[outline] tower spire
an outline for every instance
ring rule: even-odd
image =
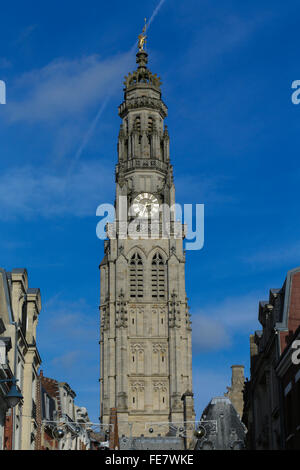
[[[137,70],[127,75],[124,82],[125,88],[125,92],[136,87],[141,86],[152,87],[160,90],[161,82],[160,77],[158,77],[156,73],[154,74],[149,70],[147,66],[148,62],[148,55],[144,47],[146,44],[147,21],[145,17],[145,24],[143,28],[142,32],[138,37],[138,51],[136,55],[136,62],[138,65]]]

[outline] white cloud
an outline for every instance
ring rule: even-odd
[[[64,300],[64,293],[60,292],[48,300],[42,302],[42,308],[39,318],[37,335],[38,339],[38,344],[43,362],[42,367],[45,376],[68,382],[77,394],[77,403],[84,403],[88,408],[89,412],[95,413],[95,418],[98,412],[99,390],[98,376],[99,372],[99,312],[96,305],[90,305],[82,298],[71,300]]]
[[[262,296],[258,293],[252,293],[244,296],[230,297],[226,298],[220,302],[208,305],[199,311],[192,314],[193,342],[193,348],[195,353],[202,351],[214,351],[229,348],[233,342],[235,334],[250,334],[253,330],[257,328],[258,304]]]
[[[200,314],[196,315],[193,315],[192,319],[193,337],[193,348],[195,352],[202,351],[210,351],[222,349],[230,346],[231,342],[229,334],[224,326],[217,319],[209,317],[205,315]]]
[[[62,294],[58,294],[53,297],[43,304],[42,319],[47,322],[47,328],[61,332],[62,336],[66,339],[68,338],[74,340],[75,336],[79,335],[83,338],[85,335],[85,331],[89,336],[93,330],[94,332],[95,322],[95,314],[98,310],[96,308],[95,310],[86,303],[85,299],[81,298],[73,301],[67,301],[62,299]],[[46,317],[43,316],[44,313]]]
[[[104,60],[97,55],[86,56],[79,59],[69,60],[60,58],[53,61],[44,67],[23,74],[15,83],[11,90],[11,98],[7,109],[8,117],[11,122],[23,121],[27,123],[42,122],[60,122],[66,119],[77,120],[92,107],[99,105],[104,98],[119,90],[123,74],[127,73],[132,63],[132,54],[127,52]],[[20,99],[15,98],[20,95]]]
[[[201,174],[196,176],[190,175],[175,175],[176,194],[179,202],[194,202],[208,204],[218,203],[218,204],[222,203],[223,205],[233,203],[235,199],[230,192],[232,193],[232,187],[230,178],[219,175],[215,175],[211,176],[206,174]]]
[[[95,55],[85,56],[73,59],[57,58],[41,68],[32,70],[24,73],[9,84],[9,99],[1,116],[1,125],[13,126],[22,125],[22,131],[36,129],[37,141],[45,142],[46,147],[44,152],[57,162],[66,156],[78,160],[82,152],[89,142],[109,99],[116,94],[121,95],[123,78],[128,71],[135,68],[134,51],[128,51],[123,53],[106,58]],[[103,127],[108,125],[107,120],[101,123]]]
[[[234,14],[227,14],[215,15],[213,21],[207,21],[207,23],[193,33],[190,47],[187,53],[187,66],[190,71],[201,69],[201,74],[206,68],[210,69],[220,64],[226,55],[245,45],[258,29],[265,24],[266,21],[271,21],[269,12],[256,17],[246,19]]]
[[[80,356],[80,351],[71,351],[67,353],[60,356],[55,357],[52,361],[53,366],[58,366],[58,367],[67,369],[73,367],[78,363],[78,359]]]
[[[89,306],[84,299],[80,299],[72,301],[62,300],[62,294],[59,294],[42,304],[42,309],[39,317],[38,332],[39,343],[42,355],[47,352],[47,362],[46,366],[51,370],[55,366],[61,377],[64,373],[70,376],[78,369],[78,365],[90,364],[85,368],[87,373],[89,366],[94,367],[97,361],[97,357],[99,334],[97,327],[99,325],[98,308]]]
[[[76,217],[95,215],[97,206],[102,203],[112,201],[113,175],[112,168],[102,162],[86,161],[77,165],[73,172],[68,177],[63,173],[53,169],[45,167],[36,168],[32,166],[27,166],[23,168],[12,168],[5,171],[0,175],[0,211],[2,219],[18,218],[50,217],[70,215]]]
[[[280,246],[271,248],[269,246],[264,249],[250,255],[242,257],[242,261],[260,270],[263,269],[268,269],[272,268],[276,266],[280,266],[284,265],[288,263],[292,263],[292,268],[300,264],[300,242],[296,240],[296,242],[288,244],[284,244]]]
[[[70,164],[69,168],[65,171],[53,167],[28,165],[23,167],[12,167],[5,170],[0,174],[0,212],[2,220],[19,217],[20,218],[52,217],[70,215],[76,217],[94,215],[99,204],[104,203],[113,203],[114,169],[112,162],[84,160],[78,162],[82,148],[81,146]],[[226,189],[222,184],[222,178],[217,177],[202,177],[200,187],[198,180],[192,177],[180,177],[175,179],[178,197],[178,202],[187,203],[195,202],[208,204],[217,203],[225,204],[231,201],[231,197],[226,195]]]

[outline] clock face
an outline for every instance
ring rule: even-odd
[[[137,217],[146,218],[154,217],[158,213],[159,209],[159,204],[158,200],[153,194],[149,193],[141,193],[134,199],[132,207],[133,212]]]

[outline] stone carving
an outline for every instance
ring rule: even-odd
[[[181,324],[180,306],[180,302],[177,300],[178,296],[173,289],[173,293],[171,295],[171,299],[169,302],[169,324],[170,328],[180,328]]]
[[[140,343],[136,343],[131,345],[131,349],[132,353],[138,352],[142,351],[143,352],[145,348],[144,346],[145,345]]]
[[[105,240],[104,243],[104,251],[107,256],[110,252],[110,244],[108,240]]]
[[[159,112],[163,118],[167,117],[167,108],[165,104],[160,100],[155,98],[145,97],[139,97],[137,98],[130,99],[122,103],[119,107],[119,114],[122,119],[126,115],[129,110],[137,109],[146,107],[155,110],[159,111]]]
[[[104,330],[108,330],[109,328],[109,314],[108,310],[106,306],[105,306],[101,308],[102,312],[101,317],[101,328]]]
[[[166,382],[158,381],[157,382],[153,382],[153,387],[154,391],[160,391],[167,392],[168,386],[167,388],[167,384]]]
[[[185,322],[187,329],[191,331],[192,330],[191,325],[192,325],[191,318],[190,309],[188,305],[188,299],[186,296],[185,309]]]
[[[128,320],[127,303],[125,300],[125,298],[123,290],[121,288],[119,295],[119,301],[116,302],[116,326],[117,328],[124,327],[122,328],[127,328],[128,324]]]
[[[141,83],[145,84],[146,83],[153,86],[159,89],[162,84],[160,77],[158,77],[156,73],[154,75],[150,70],[146,69],[143,69],[139,70],[140,69],[128,74],[125,78],[124,84],[126,88],[137,85],[137,84]]]
[[[167,351],[167,347],[166,344],[156,343],[154,343],[153,346],[153,352],[155,353],[159,352],[164,353]]]
[[[133,157],[133,158],[122,163],[117,165],[117,174],[118,172],[121,164],[124,171],[125,172],[130,171],[134,169],[144,168],[147,167],[159,170],[165,174],[168,170],[168,164],[164,162],[157,159],[141,159]],[[133,192],[131,189],[128,193],[128,194],[132,194]],[[125,179],[124,182],[126,182]]]
[[[145,387],[145,383],[142,381],[135,381],[137,382],[133,382],[129,385],[131,386],[131,391],[144,391]]]

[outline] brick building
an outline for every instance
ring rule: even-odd
[[[89,422],[89,418],[86,408],[76,406],[74,402],[76,394],[66,382],[60,382],[52,378],[44,377],[42,370],[38,378],[37,397],[37,413],[38,429],[36,443],[36,450],[89,450],[91,446]],[[57,440],[56,433],[57,429],[63,430],[63,437]]]
[[[58,440],[55,439],[52,431],[54,427],[50,423],[56,420],[60,407],[60,401],[57,381],[44,377],[42,371],[40,371],[37,388],[37,413],[38,429],[36,443],[36,450],[58,450]]]
[[[293,345],[299,336],[300,314],[300,266],[288,272],[286,279],[281,289],[271,289],[268,301],[260,301],[259,306],[259,312],[258,319],[262,326],[261,330],[255,332],[250,338],[251,376],[250,381],[246,382],[245,395],[244,421],[248,428],[248,447],[252,449],[299,449],[300,418],[299,414],[300,390],[299,384],[300,380],[300,365],[292,362]]]

